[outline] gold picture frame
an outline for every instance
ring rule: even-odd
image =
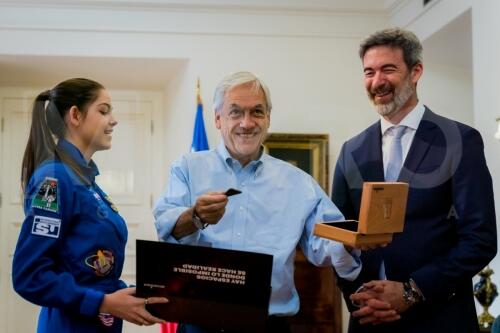
[[[304,134],[282,133],[270,133],[264,143],[265,152],[272,156],[288,162],[298,167],[312,176],[317,181],[324,191],[328,193],[329,183],[328,170],[329,134]]]

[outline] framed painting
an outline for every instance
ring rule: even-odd
[[[265,151],[270,155],[290,163],[301,169],[311,175],[327,193],[329,185],[328,168],[329,134],[303,134],[281,133],[270,133],[264,143]]]

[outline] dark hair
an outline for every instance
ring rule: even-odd
[[[392,48],[398,48],[402,50],[404,61],[409,70],[418,63],[422,63],[422,46],[417,36],[413,32],[398,28],[390,28],[376,32],[368,37],[360,44],[359,53],[361,60],[363,60],[365,54],[370,48],[378,46],[388,46]]]
[[[44,91],[37,96],[34,102],[32,114],[32,122],[28,140],[24,154],[22,163],[21,176],[21,184],[24,191],[35,169],[44,161],[50,158],[57,158],[69,166],[79,177],[85,184],[89,185],[87,180],[83,176],[83,172],[76,162],[66,153],[57,146],[56,140],[64,138],[66,131],[66,126],[64,122],[65,116],[72,106],[76,106],[85,116],[88,106],[98,98],[100,90],[105,88],[99,83],[88,79],[80,78],[74,78],[62,82],[50,90]]]

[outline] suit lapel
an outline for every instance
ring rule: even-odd
[[[358,166],[359,170],[364,181],[384,181],[383,161],[382,156],[380,120],[367,129],[362,135],[364,135],[361,141],[361,145],[353,151],[352,155],[356,166]]]
[[[383,161],[381,143],[382,145],[382,138],[380,126],[380,120],[367,129],[362,135],[365,135],[361,140],[360,146],[353,150],[352,154],[355,164],[358,168],[364,181],[385,181],[384,176]],[[398,181],[410,183],[410,182],[427,153],[437,134],[436,115],[429,109],[425,106],[425,111],[416,132],[398,179]]]
[[[410,183],[418,168],[424,158],[429,150],[430,147],[436,136],[436,122],[433,120],[436,115],[425,106],[425,111],[416,132],[405,161],[403,167],[399,176],[398,181]]]

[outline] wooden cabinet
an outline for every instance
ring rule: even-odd
[[[295,283],[301,300],[300,310],[297,315],[290,319],[291,328],[293,333],[341,333],[342,329],[341,298],[341,293],[336,284],[332,267],[320,268],[310,264],[300,250],[297,250],[297,254],[295,262]]]

